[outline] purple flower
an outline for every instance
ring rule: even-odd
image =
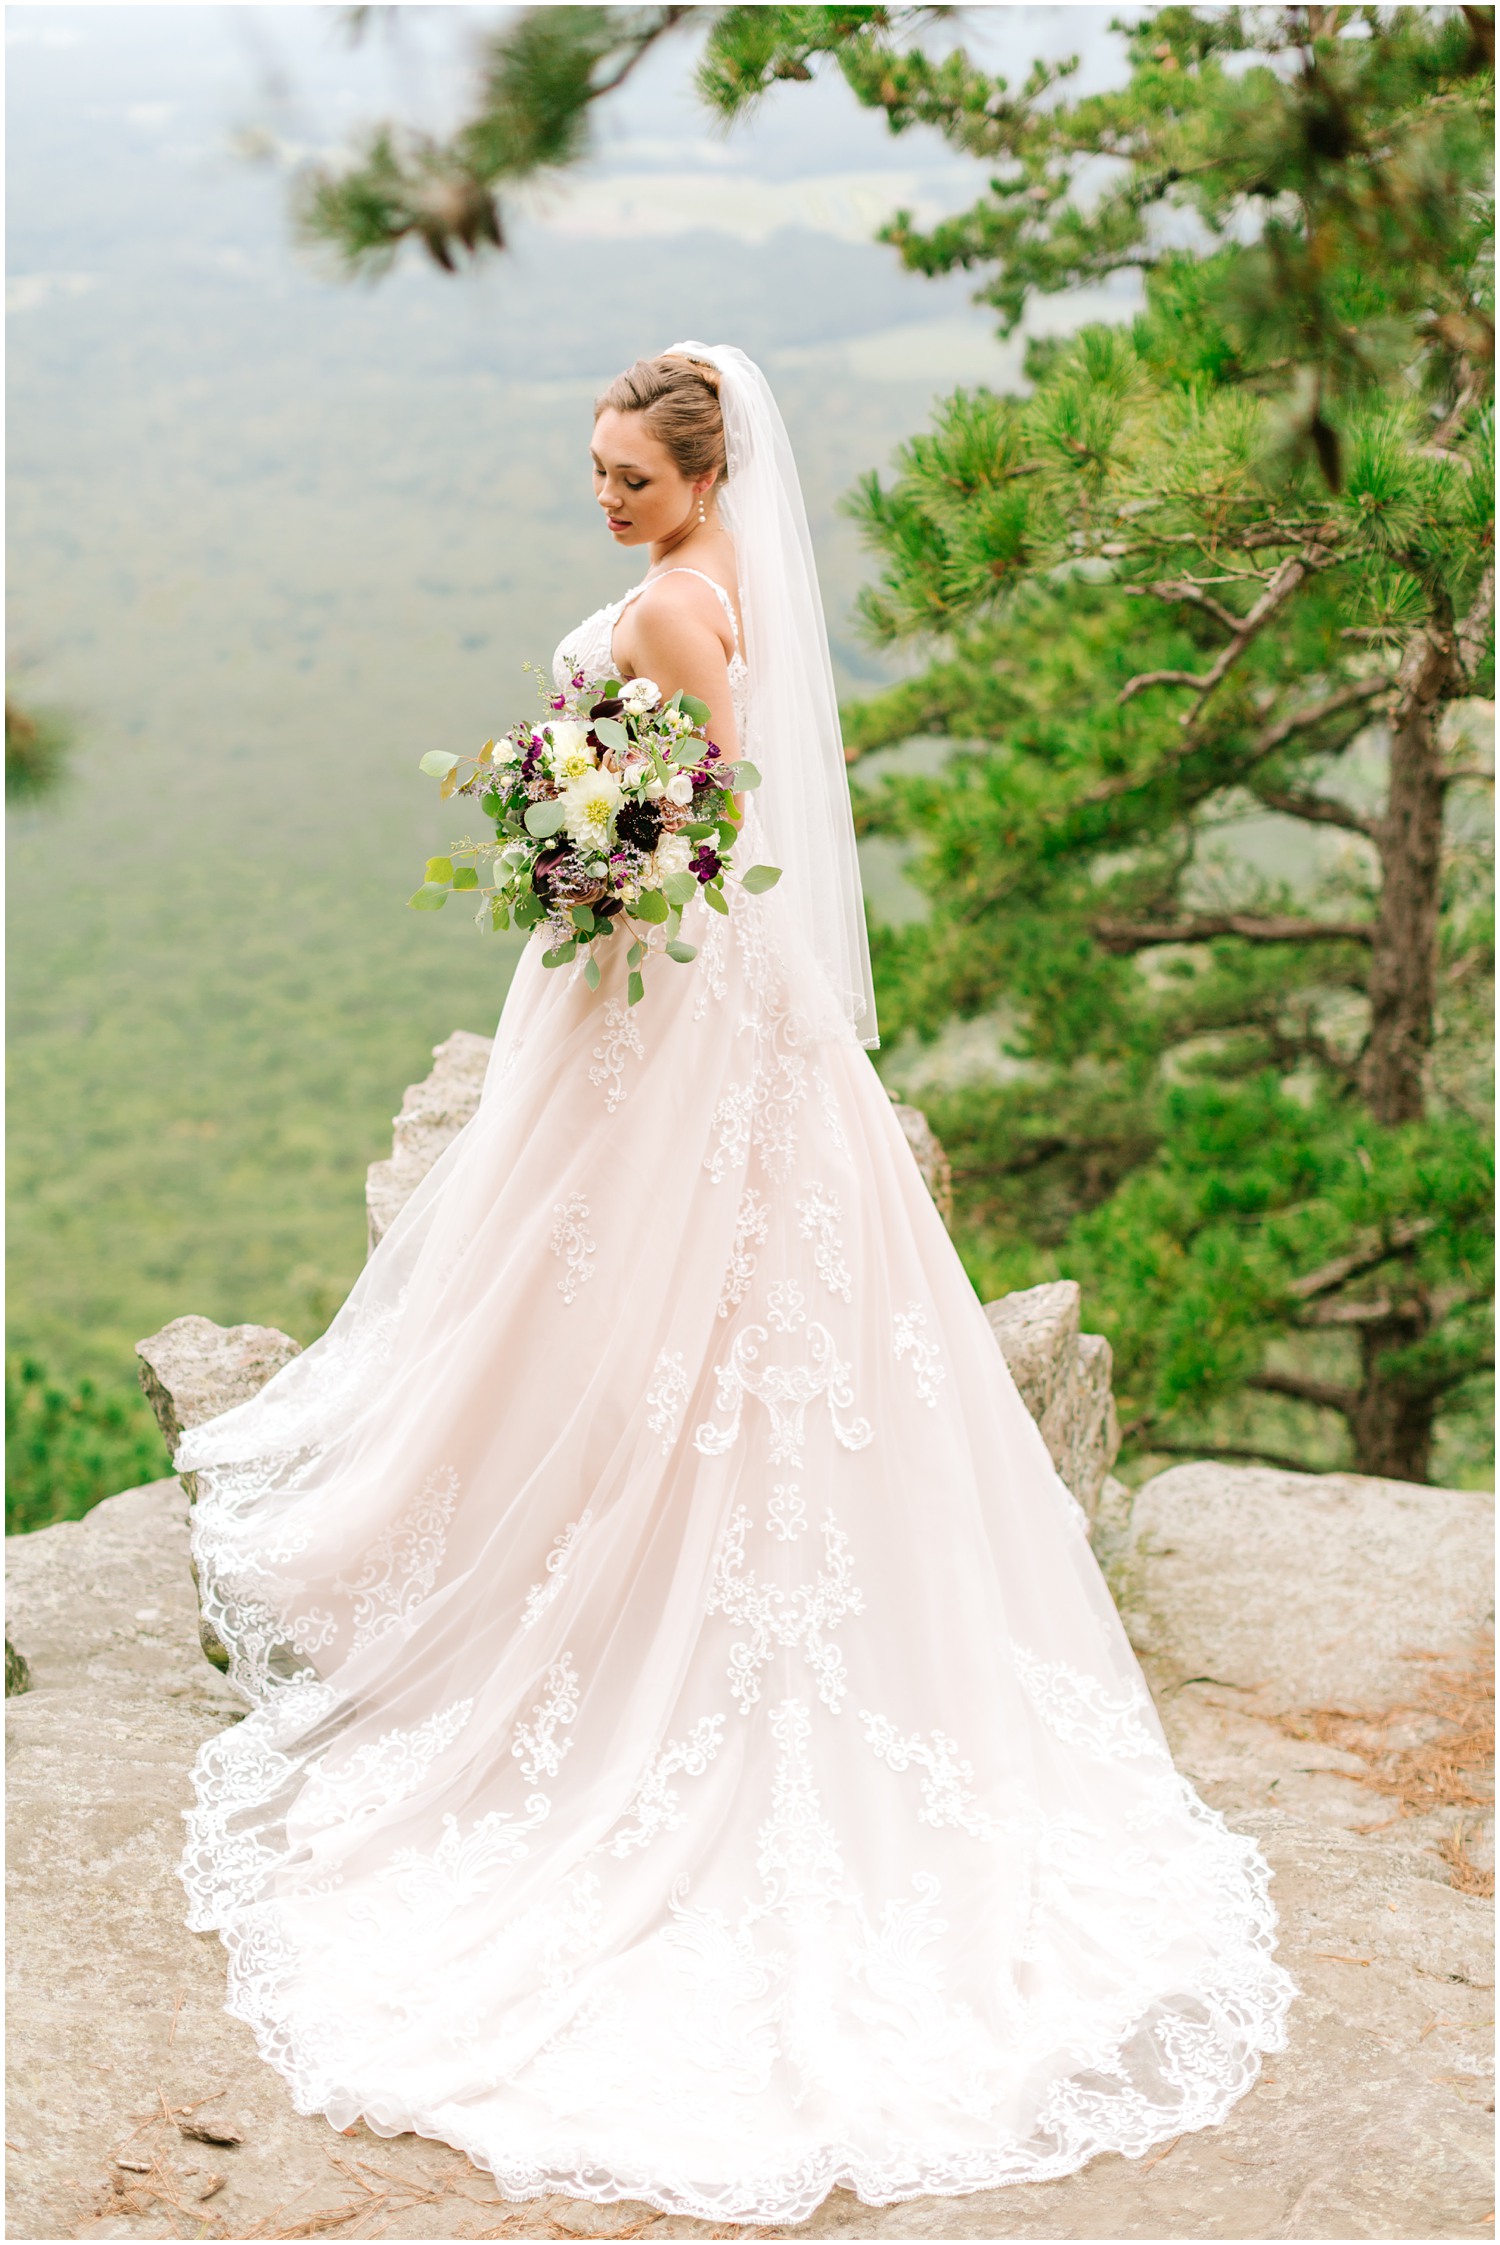
[[[723,859],[704,842],[690,861],[689,868],[700,884],[706,884],[722,871]]]

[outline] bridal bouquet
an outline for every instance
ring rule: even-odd
[[[494,841],[464,841],[427,862],[424,883],[408,901],[415,910],[440,910],[452,894],[477,896],[479,924],[540,932],[544,967],[565,966],[584,948],[586,983],[596,989],[602,977],[596,947],[622,930],[630,934],[628,1001],[636,1004],[644,992],[642,971],[653,928],[662,927],[668,957],[691,963],[697,948],[680,937],[683,909],[698,894],[711,909],[727,914],[725,887],[741,825],[733,796],[758,785],[760,775],[749,761],[727,762],[703,731],[710,713],[702,702],[679,692],[666,701],[650,679],[588,681],[579,675],[566,692],[548,695],[548,714],[537,723],[522,721],[470,758],[433,750],[421,758],[420,770],[440,780],[442,797],[473,797],[494,829]],[[735,877],[746,891],[759,894],[780,879],[780,868],[756,864]]]

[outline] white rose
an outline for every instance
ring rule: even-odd
[[[563,809],[565,830],[579,846],[602,849],[608,844],[611,821],[623,798],[623,792],[615,775],[606,769],[594,768],[590,759],[589,768],[562,789],[558,799]]]
[[[654,708],[660,699],[660,690],[654,681],[642,677],[627,681],[622,688],[621,697],[628,711],[638,715]]]
[[[667,834],[659,839],[653,857],[655,883],[659,886],[673,874],[688,870],[694,848],[686,837],[679,834]]]
[[[623,785],[629,789],[640,790],[645,788],[654,776],[654,769],[649,761],[629,762],[625,767],[621,775]]]
[[[667,800],[684,808],[692,802],[693,788],[691,777],[687,772],[676,772],[666,784],[665,792]]]
[[[659,801],[665,793],[665,784],[653,771],[651,776],[647,781],[642,791],[648,801]]]

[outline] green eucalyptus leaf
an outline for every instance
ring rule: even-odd
[[[666,952],[668,957],[680,963],[689,963],[697,957],[697,947],[680,940],[672,940],[666,946]]]
[[[713,836],[718,830],[714,821],[700,821],[688,822],[681,830],[690,839],[701,841]]]
[[[408,899],[409,908],[421,911],[435,911],[443,908],[450,892],[445,885],[425,884]]]
[[[774,887],[782,876],[782,868],[761,864],[750,868],[744,873],[742,885],[749,894],[760,894]]]
[[[663,891],[669,903],[680,911],[691,901],[698,887],[696,876],[692,872],[684,870],[670,875],[663,884]]]
[[[542,963],[545,968],[555,968],[567,964],[576,956],[577,948],[576,938],[543,952]]]
[[[696,726],[702,726],[708,722],[710,715],[709,707],[701,699],[683,692],[678,698],[680,707]]]
[[[498,897],[491,901],[490,914],[492,932],[508,929],[511,923],[511,916],[507,907]]]
[[[593,931],[595,923],[593,911],[588,905],[574,905],[570,911],[570,917],[574,926],[583,935],[590,935]]]
[[[584,971],[584,978],[588,987],[592,990],[597,990],[601,980],[601,970],[596,960],[591,953],[585,964]]]
[[[740,827],[737,822],[726,819],[719,824],[717,830],[720,852],[727,852],[731,850],[739,838]]]
[[[554,798],[535,802],[529,805],[525,813],[524,822],[529,833],[535,837],[544,839],[555,835],[563,825],[565,813],[560,801]]]
[[[623,723],[613,718],[601,718],[593,722],[592,729],[598,739],[605,747],[624,752],[629,743],[629,735]]]
[[[666,896],[662,891],[649,889],[641,891],[632,909],[635,917],[650,924],[662,923],[667,919],[669,907]]]
[[[718,882],[711,882],[703,886],[702,893],[705,903],[712,909],[727,917],[729,909]]]
[[[451,859],[442,855],[426,860],[424,879],[426,884],[448,886],[452,885],[454,880],[454,867]]]
[[[639,971],[633,971],[629,974],[627,988],[627,1003],[632,1006],[640,1001],[644,995],[644,984],[642,976]]]
[[[627,956],[627,963],[631,970],[639,966],[645,954],[645,945],[637,939],[630,946]]]
[[[733,769],[732,785],[734,792],[744,792],[753,790],[761,785],[761,774],[757,767],[747,760],[737,762]]]
[[[459,756],[445,751],[434,750],[423,754],[418,769],[426,775],[444,778],[454,770],[461,760]]]
[[[478,889],[480,885],[478,870],[472,866],[461,866],[454,869],[452,885],[456,891],[470,891]]]

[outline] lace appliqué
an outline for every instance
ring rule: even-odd
[[[569,1524],[557,1538],[545,1561],[545,1580],[528,1589],[521,1625],[523,1631],[530,1630],[553,1602],[561,1595],[567,1580],[567,1561],[592,1517],[592,1508],[586,1508],[577,1521]]]
[[[467,1697],[410,1729],[394,1728],[339,1760],[329,1757],[311,1771],[297,1804],[297,1825],[322,1829],[373,1816],[403,1800],[422,1783],[432,1762],[455,1741],[473,1713],[473,1700]]]
[[[410,1848],[399,1851],[377,1876],[392,1883],[402,1903],[428,1927],[442,1924],[454,1911],[490,1891],[493,1873],[523,1860],[531,1851],[525,1835],[545,1820],[551,1809],[547,1797],[539,1792],[526,1802],[527,1814],[524,1822],[498,1811],[487,1814],[462,1836],[456,1816],[444,1814],[442,1838],[430,1853]]]
[[[768,1530],[783,1542],[795,1541],[804,1531],[808,1524],[804,1505],[797,1482],[787,1484],[775,1483],[772,1497],[768,1505]]]
[[[716,1755],[722,1742],[725,1716],[718,1714],[700,1719],[684,1741],[668,1741],[654,1759],[627,1813],[634,1820],[618,1830],[607,1852],[619,1859],[648,1845],[661,1831],[679,1829],[686,1820],[679,1807],[679,1795],[668,1782],[675,1775],[701,1776]]]
[[[787,1700],[770,1712],[769,1725],[779,1752],[772,1793],[772,1815],[759,1827],[757,1865],[769,1909],[783,1911],[795,1922],[815,1922],[827,1916],[831,1904],[850,1899],[837,1837],[823,1813],[808,1750],[813,1728],[809,1709],[801,1701]]]
[[[575,1720],[579,1707],[580,1684],[570,1655],[566,1653],[545,1672],[544,1696],[532,1709],[533,1723],[517,1723],[511,1750],[528,1782],[536,1784],[543,1778],[555,1779],[573,1741],[558,1734]]]
[[[649,1431],[660,1436],[663,1455],[669,1455],[677,1440],[682,1418],[690,1393],[690,1383],[681,1351],[669,1353],[664,1350],[658,1357],[646,1401],[646,1420]]]
[[[693,971],[698,980],[693,1015],[694,1023],[702,1021],[706,1015],[710,999],[721,1005],[728,994],[725,969],[729,929],[723,916],[713,915],[703,933]]]
[[[770,1463],[801,1467],[807,1408],[825,1396],[834,1433],[843,1447],[857,1452],[871,1442],[873,1431],[867,1419],[840,1415],[853,1412],[854,1401],[850,1369],[839,1357],[831,1333],[816,1320],[807,1325],[808,1362],[799,1366],[761,1365],[761,1347],[770,1339],[766,1326],[750,1323],[735,1336],[724,1364],[714,1367],[718,1383],[716,1410],[730,1415],[727,1425],[705,1420],[695,1432],[695,1447],[704,1455],[722,1455],[732,1448],[740,1433],[745,1396],[762,1400],[771,1418]]]
[[[592,1048],[595,1064],[588,1070],[589,1082],[605,1089],[606,1111],[613,1113],[626,1096],[624,1071],[627,1058],[644,1059],[645,1053],[640,1029],[628,1004],[617,998],[609,998],[604,1009],[604,1033],[601,1043]]]
[[[860,1717],[868,1744],[893,1771],[903,1772],[914,1766],[924,1770],[921,1787],[924,1806],[919,1813],[919,1821],[935,1827],[952,1826],[984,1841],[997,1837],[997,1826],[979,1806],[969,1786],[974,1774],[972,1764],[959,1757],[955,1741],[936,1730],[925,1740],[919,1735],[902,1736],[887,1718],[862,1709]]]
[[[717,1313],[720,1318],[728,1317],[744,1298],[757,1268],[757,1254],[753,1251],[765,1245],[768,1234],[768,1212],[755,1187],[746,1187],[737,1215],[733,1243]]]
[[[840,1230],[841,1207],[839,1201],[820,1186],[815,1186],[797,1202],[800,1237],[814,1242],[814,1264],[819,1277],[832,1294],[849,1304],[852,1298],[851,1277],[844,1255]]]
[[[370,1548],[362,1571],[350,1581],[339,1577],[333,1587],[354,1600],[352,1651],[361,1651],[391,1630],[410,1626],[416,1609],[432,1590],[446,1545],[446,1534],[460,1493],[457,1474],[450,1467],[434,1472],[413,1504],[385,1529]],[[320,1635],[315,1642],[299,1645],[298,1650],[315,1651],[326,1639]],[[298,1644],[295,1629],[290,1640]]]
[[[1167,1750],[1155,1728],[1150,1702],[1143,1684],[1112,1693],[1101,1680],[1058,1661],[1047,1663],[1019,1644],[1012,1649],[1017,1675],[1039,1715],[1062,1743],[1107,1760],[1124,1760],[1145,1758],[1169,1760]]]
[[[597,1244],[586,1228],[590,1220],[589,1205],[581,1194],[575,1194],[555,1206],[550,1245],[553,1255],[566,1258],[565,1271],[557,1284],[566,1304],[571,1305],[581,1287],[595,1275],[594,1257],[597,1252]]]
[[[830,1510],[823,1524],[824,1566],[814,1580],[788,1592],[773,1584],[762,1584],[746,1566],[746,1541],[751,1521],[746,1507],[738,1506],[729,1520],[718,1552],[706,1612],[722,1612],[733,1626],[746,1628],[747,1638],[731,1646],[728,1669],[730,1692],[744,1714],[760,1699],[760,1671],[770,1663],[777,1649],[798,1650],[816,1680],[820,1698],[833,1714],[839,1712],[848,1687],[841,1650],[825,1636],[849,1615],[864,1612],[864,1596],[854,1582],[848,1539]]]
[[[939,1390],[946,1376],[937,1343],[927,1337],[927,1317],[925,1308],[913,1301],[904,1312],[896,1313],[894,1324],[894,1348],[897,1361],[910,1356],[918,1397],[934,1409],[939,1401]]]

